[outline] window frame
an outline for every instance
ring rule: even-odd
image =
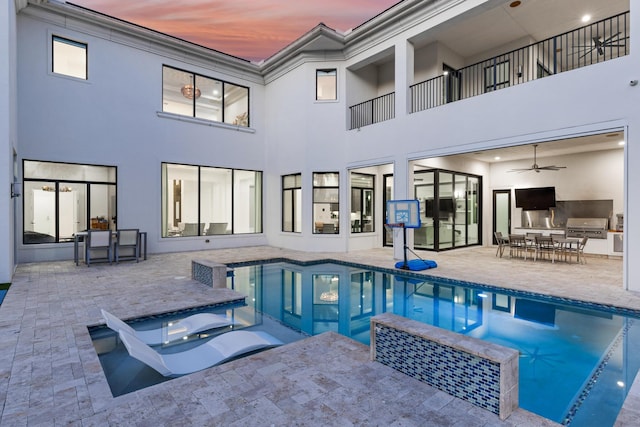
[[[351,205],[350,216],[357,213],[359,208],[360,215],[359,222],[359,226],[355,226],[350,217],[351,228],[351,233],[355,234],[375,232],[375,187],[376,175],[357,172],[351,172],[350,176],[352,183],[355,176],[370,178],[372,183],[371,187],[360,186],[351,184]],[[365,224],[362,216],[365,215],[365,192],[371,192],[372,199],[371,200],[371,218],[367,225],[371,223],[371,229],[365,231]],[[353,200],[354,190],[359,193],[360,206],[354,206]]]
[[[302,213],[296,209],[296,194],[299,194],[300,202],[301,207],[302,189],[302,174],[299,173],[284,175],[281,177],[282,187],[281,228],[282,232],[300,233],[302,225],[301,223]],[[291,195],[291,230],[286,229],[285,223],[286,224],[285,218],[286,207],[285,205],[286,195],[290,193]],[[286,182],[287,178],[293,178],[294,182],[293,186],[287,186]],[[296,224],[300,224],[298,228]]]
[[[162,112],[166,114],[172,114],[217,123],[244,128],[250,128],[251,122],[250,106],[251,104],[251,92],[250,87],[208,76],[191,71],[164,64],[162,66]],[[184,73],[189,76],[190,83],[186,83],[195,87],[195,91],[196,96],[188,96],[183,91],[182,96],[189,100],[191,105],[191,113],[187,114],[165,109],[165,105],[166,101],[169,97],[166,86],[173,84],[165,78],[167,78],[165,72],[166,69]],[[198,115],[199,107],[202,108],[202,101],[198,101],[201,97],[198,84],[198,79],[207,79],[204,81],[211,81],[213,84],[220,83],[222,87],[220,98],[220,116],[219,120],[205,117]],[[226,117],[227,111],[230,107],[225,100],[227,93],[227,89],[240,88],[246,90],[246,110],[240,114],[235,116],[235,120],[232,121],[230,117]],[[181,93],[186,85],[179,89]]]
[[[316,76],[315,80],[316,84],[315,96],[315,100],[319,102],[330,102],[338,100],[338,81],[337,68],[323,68],[319,69],[316,69]],[[332,98],[319,97],[319,90],[321,86],[320,82],[320,78],[329,76],[333,75],[334,79],[334,93]],[[325,73],[325,75],[321,77],[320,73]],[[333,74],[328,74],[332,72]]]
[[[312,213],[312,234],[339,234],[340,232],[339,226],[340,198],[339,190],[340,188],[340,173],[336,171],[331,172],[313,172],[312,179],[313,177],[313,187],[312,202],[313,206]],[[316,204],[329,204],[329,216],[331,221],[334,225],[334,233],[325,233],[322,231],[318,231],[319,229],[315,224],[319,222],[316,217]],[[317,190],[336,190],[337,199],[334,201],[317,201]],[[337,178],[338,185],[316,185],[316,177],[321,175],[335,175]],[[337,216],[334,218],[333,212],[337,212]]]
[[[50,53],[51,57],[49,70],[53,75],[76,79],[80,81],[89,81],[89,54],[88,43],[77,40],[72,38],[59,35],[55,33],[50,33]],[[84,76],[82,77],[72,74],[56,71],[56,59],[55,50],[56,42],[65,44],[71,46],[79,47],[84,49]]]
[[[73,185],[82,185],[84,190],[84,221],[85,229],[90,229],[92,225],[92,219],[98,220],[93,217],[91,194],[91,187],[107,186],[107,218],[103,218],[109,229],[117,229],[117,223],[117,166],[48,161],[29,159],[22,159],[23,178],[22,235],[22,245],[56,244],[73,242],[73,238],[69,237],[61,239],[61,212],[60,193],[66,193],[71,191]],[[26,231],[35,232],[35,230],[25,230],[28,196],[26,192],[29,187],[29,183],[44,183],[43,190],[54,193],[54,228],[53,241],[25,242]],[[67,166],[107,168],[107,175],[113,175],[113,180],[68,179],[68,177],[52,176],[29,177],[25,175],[26,166],[29,162],[56,165]],[[112,191],[114,206],[110,206],[110,197]],[[76,232],[85,230],[75,230]]]
[[[233,235],[262,234],[264,229],[264,200],[263,196],[264,188],[264,175],[263,171],[244,169],[236,169],[205,165],[186,164],[170,162],[161,162],[161,238],[166,238],[173,239],[181,237],[211,237],[223,235]],[[170,219],[169,210],[169,185],[170,181],[167,168],[173,166],[188,168],[194,168],[197,176],[196,188],[197,194],[193,197],[197,205],[197,217],[195,234],[184,235],[175,229],[170,229],[168,224]],[[202,173],[203,169],[212,170],[229,171],[231,174],[228,191],[231,196],[229,203],[228,222],[227,226],[230,231],[221,233],[209,234],[206,228],[211,226],[211,221],[208,222],[203,219],[203,208],[202,203],[203,199],[202,186],[203,182]],[[260,176],[260,183],[259,194],[255,195],[259,198],[260,206],[256,208],[255,215],[258,217],[257,230],[253,232],[238,232],[236,222],[236,190],[237,185],[236,176],[236,172],[251,172]],[[180,210],[184,207],[180,199]],[[179,220],[183,219],[181,212]]]

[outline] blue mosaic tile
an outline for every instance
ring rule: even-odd
[[[381,325],[376,325],[375,349],[377,361],[459,398],[499,415],[500,411],[500,364],[488,360],[396,329]]]

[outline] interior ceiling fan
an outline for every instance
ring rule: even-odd
[[[543,166],[539,166],[537,163],[537,144],[533,145],[534,150],[534,154],[533,165],[528,168],[518,168],[509,170],[508,172],[518,172],[535,171],[537,174],[544,170],[549,171],[557,171],[560,169],[566,168],[566,166],[557,166],[553,165]]]
[[[606,38],[599,36],[591,37],[592,43],[588,45],[580,45],[572,47],[578,51],[575,53],[582,53],[578,58],[582,58],[588,55],[592,54],[592,52],[596,51],[598,55],[603,55],[605,52],[605,48],[622,47],[626,47],[626,42],[622,42],[629,37],[620,38],[620,31]]]

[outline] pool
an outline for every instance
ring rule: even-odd
[[[415,274],[340,263],[314,263],[303,265],[295,263],[275,262],[252,265],[236,265],[228,286],[248,296],[246,301],[256,312],[263,313],[291,327],[310,335],[334,331],[369,345],[369,319],[379,313],[390,312],[419,321],[515,349],[520,350],[520,407],[565,425],[594,426],[612,426],[640,366],[640,312],[615,308],[445,279],[426,279]]]

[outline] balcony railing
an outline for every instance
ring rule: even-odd
[[[421,111],[452,102],[563,72],[572,70],[627,55],[630,49],[629,32],[629,11],[617,15],[580,28],[480,62],[410,86],[411,100],[411,113]]]
[[[350,129],[354,129],[380,122],[391,119],[395,117],[395,92],[393,92],[355,105],[350,107],[350,112],[351,122]]]

